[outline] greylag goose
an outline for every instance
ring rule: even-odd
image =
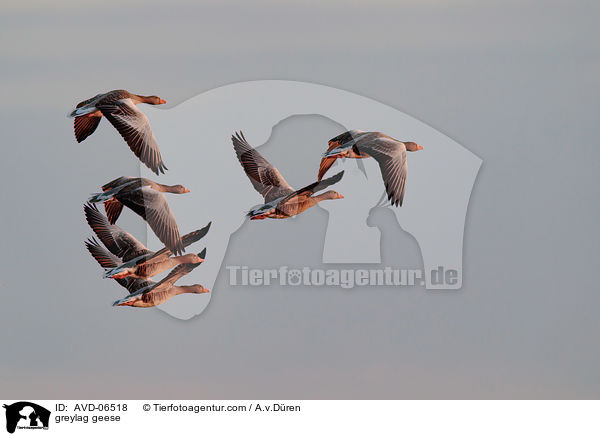
[[[80,143],[95,131],[102,117],[105,116],[108,120],[117,130],[137,157],[149,168],[157,174],[164,173],[167,169],[163,162],[156,139],[152,131],[147,116],[135,106],[140,103],[159,105],[167,102],[156,96],[143,96],[131,93],[125,90],[113,90],[93,97],[77,104],[76,108],[70,113],[70,117],[74,117],[74,129],[76,140]]]
[[[405,189],[407,170],[407,164],[406,151],[420,151],[423,147],[413,142],[402,142],[380,132],[366,132],[358,130],[350,130],[329,140],[328,151],[323,154],[318,174],[318,181],[321,179],[337,158],[345,157],[359,159],[373,157],[379,164],[387,195],[392,205],[402,206]]]
[[[189,254],[171,257],[171,251],[165,247],[156,252],[152,252],[130,234],[116,225],[111,225],[103,214],[93,204],[87,203],[84,207],[84,212],[88,223],[100,240],[117,260],[115,266],[106,269],[105,278],[122,278],[126,277],[139,278],[148,278],[154,276],[183,263],[199,263],[204,261],[195,254]],[[186,247],[204,237],[210,228],[211,222],[203,228],[187,234],[182,237],[183,246]]]
[[[98,202],[108,202],[106,208],[109,221],[113,225],[119,216],[124,205],[146,220],[153,231],[159,239],[173,254],[178,255],[182,254],[184,249],[175,218],[167,202],[164,192],[180,194],[191,192],[181,185],[163,185],[144,178],[120,177],[102,186],[103,192],[92,195],[89,201],[93,203]]]
[[[252,220],[269,218],[282,219],[297,215],[324,200],[344,198],[341,194],[331,190],[319,195],[313,196],[313,194],[341,180],[343,171],[328,179],[313,183],[298,190],[294,190],[287,182],[276,168],[267,161],[258,151],[248,144],[242,132],[232,136],[233,145],[237,156],[246,174],[257,192],[263,196],[265,203],[250,210],[247,215]]]
[[[185,293],[191,293],[198,294],[211,292],[200,284],[176,286],[175,282],[183,276],[187,274],[201,264],[196,264],[183,264],[176,267],[163,279],[158,282],[136,290],[125,297],[114,302],[112,306],[153,307],[163,303],[175,296]],[[201,258],[205,258],[206,249],[197,255]]]

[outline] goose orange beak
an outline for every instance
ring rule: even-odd
[[[417,146],[417,150],[421,150],[424,148],[422,146],[418,145]]]
[[[167,103],[166,100],[162,99],[160,99],[159,102],[159,104],[165,104]]]

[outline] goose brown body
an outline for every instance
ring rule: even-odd
[[[211,292],[210,290],[201,285],[197,284],[195,285],[185,285],[179,286],[175,285],[167,286],[164,285],[159,288],[150,289],[148,292],[141,292],[138,298],[128,298],[116,305],[119,306],[146,307],[154,307],[163,303],[175,296],[187,293],[199,294]]]
[[[275,208],[270,211],[251,217],[251,220],[270,218],[277,219],[283,219],[298,215],[308,209],[319,203],[320,201],[334,199],[340,199],[344,197],[335,191],[326,191],[325,193],[318,195],[306,197],[299,201],[289,201],[278,204]]]

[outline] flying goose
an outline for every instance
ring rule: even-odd
[[[269,218],[282,219],[297,215],[324,200],[345,198],[340,194],[331,190],[319,195],[313,196],[313,194],[341,180],[343,171],[328,179],[316,182],[295,191],[287,182],[276,168],[272,165],[255,149],[247,141],[241,131],[232,136],[233,145],[237,156],[246,174],[257,192],[263,196],[265,204],[252,208],[247,215],[252,220]]]
[[[156,96],[143,96],[131,93],[125,90],[114,90],[106,93],[100,94],[79,103],[69,116],[74,118],[74,129],[76,140],[80,143],[95,131],[102,117],[105,116],[108,120],[117,130],[137,157],[156,174],[164,173],[167,169],[163,162],[156,139],[151,129],[147,116],[135,106],[140,103],[159,105],[167,102]]]
[[[402,142],[380,132],[368,132],[357,130],[349,130],[329,140],[328,151],[323,154],[318,174],[318,181],[321,179],[337,158],[345,157],[359,159],[373,157],[379,164],[387,195],[392,205],[402,206],[405,188],[407,171],[407,164],[406,151],[420,151],[423,147],[413,142]]]
[[[180,194],[191,192],[181,185],[163,185],[144,178],[120,177],[102,186],[103,192],[92,195],[89,201],[93,203],[100,202],[109,202],[105,205],[110,224],[114,224],[120,215],[123,205],[129,208],[148,222],[149,225],[159,239],[173,254],[178,255],[183,253],[184,249],[175,218],[167,202],[164,192]]]
[[[163,303],[175,296],[180,294],[187,293],[201,294],[211,292],[200,284],[176,286],[175,282],[185,275],[189,273],[201,263],[196,264],[181,264],[176,267],[163,279],[156,283],[153,282],[147,286],[136,290],[129,295],[114,302],[112,306],[153,307]],[[197,255],[201,258],[205,258],[206,249]]]
[[[171,257],[171,251],[165,247],[156,252],[152,252],[130,234],[116,225],[111,225],[103,214],[94,205],[89,203],[84,206],[84,212],[88,223],[100,240],[116,259],[116,264],[105,271],[105,278],[122,278],[126,277],[139,278],[148,278],[154,276],[183,263],[199,263],[204,260],[193,254]],[[211,222],[203,228],[187,234],[182,237],[183,246],[186,247],[204,237],[210,228]]]

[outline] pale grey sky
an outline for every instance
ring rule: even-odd
[[[529,1],[505,2],[448,1],[308,4],[289,2],[132,3],[104,2],[90,6],[62,1],[52,6],[3,1],[0,17],[0,47],[3,102],[0,123],[4,136],[0,220],[3,230],[1,330],[0,390],[5,397],[33,398],[598,398],[600,391],[597,369],[600,362],[597,308],[600,302],[596,283],[598,231],[597,137],[600,62],[596,21],[600,7],[590,2]],[[123,294],[117,285],[100,278],[101,272],[82,246],[90,232],[81,214],[83,201],[106,180],[140,171],[136,161],[106,122],[84,143],[76,144],[66,114],[77,101],[117,87],[165,98],[169,108],[198,93],[226,84],[255,79],[290,79],[326,84],[371,97],[412,115],[456,140],[484,160],[470,202],[465,232],[463,289],[456,291],[369,289],[340,290],[283,288],[249,289],[227,287],[228,272],[223,268],[209,308],[198,318],[183,323],[157,310],[118,310],[109,305]],[[226,262],[232,265],[283,262],[300,265],[320,254],[327,212],[317,208],[293,223],[295,234],[277,222],[272,234],[293,244],[300,238],[306,242],[301,250],[273,254],[267,247],[255,248],[258,238],[246,225],[231,240]],[[277,141],[311,130],[316,138],[337,133],[338,125],[315,117],[292,119],[278,127],[265,147],[281,163]],[[415,240],[398,227],[394,240],[382,242],[382,258],[412,261],[420,254]],[[118,223],[139,236],[146,227],[131,213]],[[134,367],[153,376],[130,377]],[[372,218],[379,223],[392,219],[383,212]]]

